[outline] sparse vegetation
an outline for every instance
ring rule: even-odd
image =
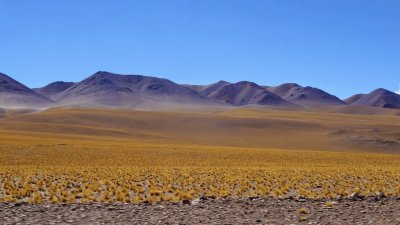
[[[374,196],[378,191],[389,196],[400,196],[399,173],[400,156],[394,155],[355,153],[315,152],[216,147],[178,146],[138,143],[130,144],[77,142],[64,144],[32,145],[16,141],[12,146],[10,142],[1,144],[0,161],[0,201],[7,202],[49,203],[100,202],[156,202],[165,201],[174,202],[206,196],[219,198],[230,197],[252,197],[256,196],[326,198],[346,197],[356,192],[364,196]],[[33,139],[28,143],[40,141]]]
[[[357,132],[363,135],[384,135],[388,138],[394,137],[398,122],[397,117],[334,114],[253,110],[247,109],[215,113],[141,112],[117,110],[79,110],[56,109],[44,112],[28,114],[2,119],[0,126],[0,202],[52,203],[95,202],[180,202],[206,196],[214,198],[246,198],[262,196],[297,198],[321,198],[332,199],[350,196],[357,192],[357,199],[368,196],[400,196],[400,155],[356,152],[358,145],[349,144],[339,135],[352,135]],[[353,127],[351,134],[331,134],[347,127]],[[338,152],[331,151],[329,143],[336,143],[340,147]],[[380,131],[372,130],[379,124]]]

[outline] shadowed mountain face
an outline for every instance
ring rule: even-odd
[[[345,100],[347,102],[350,104],[355,105],[370,106],[374,107],[389,108],[400,108],[400,95],[397,94],[393,92],[381,88],[375,90],[368,94],[361,94],[355,95]]]
[[[209,97],[220,89],[229,84],[231,83],[224,81],[219,81],[219,82],[207,85],[188,85],[186,84],[182,86],[184,86],[196,91],[196,92],[200,93],[205,96]]]
[[[357,101],[364,96],[366,95],[364,94],[357,94],[355,95],[354,95],[344,100],[346,103],[351,104]]]
[[[59,81],[48,84],[47,86],[40,88],[34,88],[33,90],[37,93],[47,97],[51,99],[53,96],[64,91],[69,88],[75,84],[74,82],[68,82]]]
[[[64,105],[81,105],[85,106],[90,105],[94,106],[99,105],[118,107],[135,107],[142,108],[174,107],[175,104],[180,105],[220,105],[216,101],[210,100],[191,89],[177,84],[166,79],[137,75],[120,75],[101,71],[78,83],[66,90],[54,96],[55,100]]]
[[[303,87],[297,84],[291,83],[283,84],[279,86],[273,87],[267,87],[266,89],[271,92],[281,97],[287,101],[291,102],[295,104],[307,107],[318,107],[333,106],[346,105],[347,103],[332,95],[328,93],[317,88],[309,87]]]
[[[200,92],[208,86],[206,85],[194,85],[186,84],[182,84],[180,85],[191,89],[197,92]]]
[[[301,88],[301,86],[295,83],[288,83],[273,87],[270,86],[270,87],[265,86],[265,90],[266,89],[271,92],[279,96],[284,97],[294,88]]]
[[[223,102],[237,106],[250,105],[255,105],[288,106],[292,105],[278,96],[268,91],[256,84],[251,82],[243,81],[237,83],[225,85],[223,87],[216,90],[209,95],[210,98],[213,98]]]
[[[209,85],[204,88],[203,89],[200,93],[207,97],[211,96],[217,92],[224,87],[231,84],[231,83],[224,81],[219,81],[219,82]]]
[[[4,74],[0,73],[0,107],[9,108],[33,108],[48,107],[54,104],[50,99],[40,95],[24,85],[20,83],[8,76]]]

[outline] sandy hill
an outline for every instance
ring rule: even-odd
[[[121,75],[100,71],[53,97],[60,105],[93,106],[105,106],[131,108],[154,108],[152,109],[171,107],[171,108],[183,106],[187,107],[210,106],[218,106],[223,105],[215,101],[211,100],[201,95],[197,92],[189,88],[177,84],[169,80],[153,77],[138,75]]]
[[[156,143],[215,146],[281,149],[295,149],[329,151],[338,151],[357,150],[379,152],[399,152],[400,146],[399,133],[400,117],[391,115],[358,115],[316,111],[304,111],[278,110],[265,107],[261,108],[231,108],[224,110],[211,110],[207,112],[179,112],[141,111],[126,109],[67,109],[57,108],[35,113],[19,114],[0,119],[0,142],[20,137],[19,141],[29,140],[34,137],[41,139],[43,143],[53,137],[61,138],[63,144],[70,139],[72,145],[80,139],[95,140],[97,144],[107,140],[120,143],[125,141],[136,143],[143,142]],[[373,108],[381,110],[390,110],[386,109]]]
[[[383,108],[367,106],[357,105],[353,105],[349,104],[351,105],[346,105],[333,107],[328,109],[327,111],[336,113],[353,114],[375,115],[383,115],[396,116],[400,116],[400,111],[397,109]]]
[[[74,82],[68,82],[59,81],[48,84],[45,87],[37,88],[32,89],[39,94],[47,97],[51,99],[53,96],[62,92],[69,88],[75,84]]]
[[[288,84],[283,84],[279,86],[273,87],[268,87],[267,90],[281,97],[287,101],[292,102],[292,103],[306,107],[322,107],[331,106],[346,105],[347,103],[341,100],[337,97],[317,88],[306,86],[308,87],[303,87],[297,84],[293,83],[286,83]]]
[[[0,73],[0,108],[35,108],[48,107],[53,105],[53,102],[49,99],[35,92],[29,88],[8,76],[4,74]]]
[[[380,88],[375,90],[368,94],[361,94],[355,95],[345,100],[347,102],[350,104],[354,105],[371,106],[373,107],[390,108],[396,109],[400,108],[400,95],[385,89]]]
[[[280,97],[266,90],[260,86],[251,82],[243,81],[237,83],[224,85],[220,88],[210,93],[209,97],[235,106],[254,105],[284,106],[294,106],[294,105],[284,100]]]

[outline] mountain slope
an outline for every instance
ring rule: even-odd
[[[216,106],[221,104],[206,98],[195,91],[189,88],[177,84],[169,80],[153,77],[138,75],[122,75],[101,71],[76,84],[64,91],[52,97],[62,105],[97,106],[126,107],[124,108],[159,108],[183,106]]]
[[[35,108],[48,107],[53,105],[53,102],[49,99],[35,92],[29,88],[8,76],[0,72],[0,108]]]
[[[192,85],[186,84],[182,85],[202,94],[203,95],[208,97],[223,87],[231,83],[221,80],[219,82],[207,85]]]
[[[366,94],[356,94],[344,100],[346,103],[351,104],[357,101],[365,95]]]
[[[186,84],[182,84],[180,85],[191,89],[197,92],[200,92],[208,86],[206,85],[194,85]]]
[[[288,84],[283,84],[279,86],[273,87],[268,87],[267,90],[281,97],[287,101],[306,107],[320,107],[331,106],[346,105],[347,103],[341,100],[335,96],[328,93],[320,89],[307,86],[308,87],[303,87],[297,84],[291,83],[286,83]]]
[[[278,96],[268,91],[256,84],[251,82],[243,81],[238,83],[230,84],[226,85],[221,88],[216,90],[209,95],[210,98],[213,98],[226,103],[231,104],[235,106],[254,105],[266,105],[277,106],[282,105],[288,106],[292,105]]]
[[[222,80],[216,83],[212,84],[211,84],[202,89],[200,93],[204,95],[205,96],[210,96],[217,92],[222,88],[230,84],[232,84],[228,82]]]
[[[357,105],[368,106],[386,108],[400,108],[400,95],[385,89],[380,88],[375,90],[368,94],[361,94],[354,96],[351,97],[345,100],[347,101],[353,105]]]
[[[48,84],[47,86],[40,88],[34,88],[33,90],[37,93],[41,95],[45,96],[51,99],[53,96],[64,91],[69,88],[75,84],[74,82],[68,82],[58,81]]]

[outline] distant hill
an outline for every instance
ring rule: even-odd
[[[266,90],[260,86],[251,82],[243,81],[236,83],[232,84],[228,84],[220,85],[223,87],[217,88],[213,88],[214,90],[210,92],[209,97],[235,106],[254,105],[259,105],[282,106],[294,106],[294,105],[284,100],[280,97]]]
[[[183,86],[187,87],[200,93],[203,95],[208,97],[223,87],[231,83],[228,83],[230,82],[220,80],[219,82],[207,85],[192,85],[184,84]]]
[[[77,83],[58,81],[41,88],[31,89],[8,76],[0,72],[0,108],[35,109],[57,106],[80,107],[105,107],[147,109],[186,109],[207,107],[258,106],[273,106],[289,108],[325,108],[337,112],[364,114],[397,114],[397,111],[378,111],[367,107],[374,107],[400,109],[400,95],[390,91],[380,88],[368,94],[359,94],[352,96],[344,101],[320,89],[312,87],[303,87],[295,83],[288,83],[277,86],[260,86],[255,83],[247,81],[232,83],[221,81],[207,85],[192,85],[188,84],[180,85],[166,79],[140,75],[121,75],[104,71],[100,71]]]
[[[345,105],[343,106],[339,106],[330,108],[329,112],[347,114],[354,114],[375,115],[383,115],[400,116],[400,111],[397,109],[392,109],[377,107],[366,106],[358,105]]]
[[[202,94],[209,97],[210,96],[217,92],[224,87],[231,84],[232,83],[226,82],[228,81],[224,81],[220,80],[222,81],[205,86],[200,92]]]
[[[191,89],[197,92],[200,92],[208,86],[206,85],[196,85],[186,84],[182,84],[180,85]]]
[[[368,94],[358,94],[351,97],[345,100],[347,102],[352,105],[370,106],[374,107],[389,108],[399,109],[400,107],[400,95],[385,89],[380,88],[375,90]]]
[[[317,88],[306,86],[308,87],[303,87],[297,84],[293,83],[287,83],[279,86],[273,87],[268,87],[265,89],[281,97],[287,101],[292,103],[306,107],[321,107],[332,106],[344,105],[348,104],[337,97]]]
[[[159,108],[185,106],[214,106],[222,104],[205,97],[190,88],[179,85],[169,80],[154,77],[138,75],[123,75],[115,74],[103,71],[100,71],[53,97],[59,104],[64,105],[95,106],[128,107],[126,108]]]
[[[54,102],[47,98],[35,92],[29,88],[8,76],[0,72],[0,108],[37,108],[48,107],[53,106]]]
[[[37,93],[47,97],[51,99],[53,96],[64,91],[69,88],[75,84],[74,82],[68,82],[59,81],[48,84],[47,86],[40,88],[34,88],[33,90]]]
[[[295,83],[287,83],[277,86],[262,86],[266,89],[271,92],[276,94],[277,95],[282,97],[286,97],[290,91],[294,88],[302,88],[301,86]]]
[[[356,94],[344,100],[346,103],[351,104],[357,101],[365,95],[366,94]]]

